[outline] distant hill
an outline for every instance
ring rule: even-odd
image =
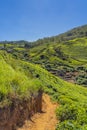
[[[62,39],[60,40],[65,40],[63,41],[68,40],[70,40],[76,38],[83,37],[87,36],[87,25],[82,25],[84,26],[77,27],[66,32],[55,37],[58,38],[58,37]]]
[[[37,41],[31,42],[23,40],[15,41],[0,41],[0,43],[6,44],[10,44],[8,43],[13,44],[21,44],[26,46],[27,47],[31,47],[43,44],[48,43],[52,43],[59,42],[57,43],[61,42],[74,39],[75,38],[86,37],[87,35],[87,25],[82,25],[84,26],[80,26],[72,29],[66,32],[55,36],[42,38],[43,39],[38,39]]]
[[[73,38],[78,38],[87,36],[87,25],[82,25],[84,26],[80,26],[72,29],[64,33],[60,34],[56,36],[48,37],[41,39],[38,40],[32,43],[38,44],[37,45],[45,43],[55,42],[59,42],[75,39]]]

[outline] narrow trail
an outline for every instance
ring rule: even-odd
[[[31,119],[31,121],[26,121],[23,127],[18,129],[19,130],[55,130],[56,125],[58,121],[57,122],[55,111],[58,105],[54,103],[52,103],[49,96],[45,94],[43,96],[43,111],[42,109],[43,112],[42,113],[38,113],[34,115]]]

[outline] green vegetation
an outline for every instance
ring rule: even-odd
[[[57,126],[56,130],[87,130],[87,87],[86,89],[87,83],[87,29],[87,25],[71,30],[66,33],[54,37],[41,39],[33,43],[24,41],[7,42],[7,41],[1,43],[0,46],[0,107],[3,107],[11,104],[12,103],[12,99],[18,99],[20,100],[29,99],[32,94],[37,94],[39,90],[42,90],[50,95],[52,99],[60,104],[60,106],[56,111],[57,117],[60,122]],[[70,81],[72,80],[74,84],[64,81],[65,80]],[[60,76],[61,78],[58,77]],[[81,85],[83,86],[78,86]]]
[[[24,99],[29,99],[32,93],[37,93],[41,88],[42,90],[42,86],[41,83],[38,79],[34,78],[30,75],[25,74],[24,70],[22,69],[20,65],[21,64],[20,62],[18,66],[18,63],[8,57],[8,56],[7,54],[6,60],[10,62],[8,63],[6,62],[4,58],[0,55],[0,100],[1,104],[0,102],[0,107],[4,107],[2,106],[9,104],[7,103],[11,103],[12,98],[17,98],[21,100]]]
[[[64,41],[57,43],[46,43],[36,46],[36,45],[31,48],[26,48],[25,46],[17,44],[6,44],[4,50],[11,54],[13,58],[28,61],[36,64],[40,64],[41,66],[57,76],[59,76],[65,80],[70,81],[72,80],[75,83],[82,85],[87,86],[86,80],[87,64],[87,38],[85,37],[81,38],[76,38],[72,40]],[[83,82],[80,82],[80,76],[78,75],[82,75],[84,74],[86,75],[82,78]]]
[[[38,65],[32,64],[34,63],[29,63],[24,61],[18,60],[13,59],[10,55],[5,52],[1,52],[0,59],[0,74],[1,72],[0,79],[1,79],[0,82],[1,82],[0,87],[0,96],[1,104],[7,105],[7,103],[11,102],[11,98],[17,98],[21,100],[25,98],[26,99],[27,98],[28,99],[31,93],[35,93],[40,89],[42,89],[47,93],[53,97],[51,98],[59,103],[60,103],[60,107],[56,110],[57,116],[60,121],[59,125],[57,126],[57,130],[63,129],[65,130],[69,129],[73,130],[78,129],[84,130],[87,129],[87,90],[86,92],[87,89],[83,87],[69,83],[51,74],[47,71],[44,69],[43,69]]]
[[[26,59],[27,60],[37,64],[41,64],[43,68],[47,69],[49,71],[57,76],[59,76],[65,80],[69,81],[72,80],[74,81],[72,82],[82,85],[87,86],[86,78],[87,76],[86,71],[87,73],[87,38],[85,37],[83,38],[78,38],[64,42],[57,44],[59,43],[50,44],[46,44],[35,47],[29,50],[29,53],[26,54],[28,55]],[[80,75],[84,75],[81,80],[83,80],[84,81],[80,82]]]

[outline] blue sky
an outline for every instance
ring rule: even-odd
[[[59,34],[64,32],[74,27],[82,25],[87,24],[87,0],[0,0],[0,41],[5,40],[26,40],[31,41],[36,40],[39,38],[51,36]]]

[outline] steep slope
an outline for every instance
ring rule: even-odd
[[[17,69],[17,67],[16,65],[14,69],[12,65],[7,63],[4,58],[0,55],[0,87],[1,85],[0,90],[0,99],[1,101],[7,99],[7,97],[12,95],[16,97],[17,98],[29,98],[30,96],[30,90],[32,94],[33,90],[36,92],[40,89],[40,85],[38,80],[32,79],[28,74],[28,76],[24,74],[24,73],[21,69],[21,71]],[[11,60],[9,60],[11,59],[7,60],[13,64]],[[32,91],[31,89],[32,86]],[[39,84],[36,84],[37,83]]]
[[[21,60],[13,59],[12,56],[7,53],[2,51],[1,54],[2,60],[3,58],[4,62],[3,67],[5,63],[5,65],[7,65],[12,68],[15,72],[16,73],[20,72],[21,74],[17,80],[18,83],[25,81],[25,85],[23,84],[18,84],[21,86],[16,86],[15,90],[12,91],[12,98],[14,95],[16,91],[16,97],[22,97],[21,100],[28,99],[28,95],[29,97],[30,93],[34,93],[36,95],[37,95],[36,93],[38,92],[39,88],[42,88],[44,92],[49,94],[52,98],[55,101],[60,103],[61,104],[57,111],[57,116],[60,121],[59,125],[57,126],[57,130],[64,129],[64,130],[71,129],[73,130],[77,128],[82,130],[87,128],[87,105],[86,107],[87,101],[87,89],[83,87],[66,82],[59,78],[53,75],[41,67],[41,66],[33,64],[33,63],[26,62]],[[1,101],[0,103],[2,103],[4,99],[9,100],[9,96],[8,95],[10,91],[5,95],[2,90],[3,90],[4,87],[4,92],[7,91],[7,87],[5,84],[3,88],[2,84],[0,87],[0,93],[3,93],[4,97],[3,99],[1,97]],[[4,77],[8,79],[9,76]],[[4,71],[4,76],[6,72],[7,71]],[[26,80],[27,82],[29,84],[26,84]],[[14,80],[14,76],[13,74],[13,78]],[[9,74],[11,74],[10,71]],[[5,81],[2,82],[5,83]],[[11,89],[12,87],[12,86],[10,87]],[[5,106],[7,106],[6,103]],[[3,68],[2,70],[4,70]],[[32,85],[31,83],[32,81]],[[9,87],[9,85],[7,86]],[[29,93],[27,92],[31,92]],[[2,117],[1,115],[0,117]],[[11,78],[10,79],[11,81]],[[28,89],[29,87],[29,90]],[[21,91],[18,91],[19,90]]]
[[[25,73],[21,70],[18,70],[16,65],[14,69],[11,64],[8,64],[5,60],[1,54],[0,56],[0,130],[12,130],[16,128],[16,126],[21,126],[24,122],[27,119],[31,119],[29,118],[37,112],[41,112],[42,106],[42,86],[41,86],[39,81],[35,79],[28,75],[28,76],[24,74]],[[10,58],[7,54],[6,59],[9,58]],[[11,63],[13,62],[9,60],[7,60]]]

